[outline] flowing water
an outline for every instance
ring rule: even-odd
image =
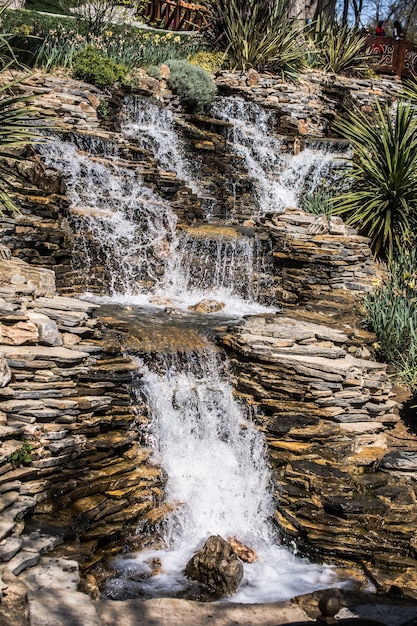
[[[202,237],[199,231],[193,238],[193,231],[177,231],[177,219],[168,202],[146,186],[138,173],[112,160],[114,150],[109,146],[101,159],[96,156],[96,142],[89,148],[87,138],[82,138],[82,150],[74,144],[69,144],[58,139],[40,148],[47,165],[60,169],[64,176],[67,193],[71,201],[72,224],[77,233],[74,256],[77,269],[82,273],[86,291],[106,293],[104,300],[137,305],[162,304],[186,310],[203,299],[215,300],[225,305],[222,312],[226,315],[253,313],[267,310],[257,301],[256,268],[261,269],[263,253],[256,239],[241,236],[231,237],[230,231],[212,229]],[[97,267],[104,267],[104,278],[97,273]]]
[[[337,179],[337,171],[340,167],[340,155],[323,146],[308,147],[295,156],[284,151],[284,143],[273,135],[273,118],[271,114],[254,103],[235,97],[220,98],[213,109],[213,114],[233,125],[228,132],[228,138],[237,153],[243,157],[250,177],[253,181],[255,194],[260,213],[281,211],[290,206],[299,206],[303,194],[310,194],[316,190],[328,187]]]
[[[155,460],[167,472],[166,500],[174,509],[161,530],[162,548],[118,557],[114,564],[116,575],[107,583],[105,592],[109,598],[149,597],[192,593],[182,572],[189,557],[212,534],[236,538],[258,552],[258,560],[245,566],[244,582],[233,600],[244,602],[266,602],[285,599],[334,584],[336,578],[331,568],[310,564],[279,544],[271,522],[274,503],[262,434],[254,427],[248,408],[235,400],[227,373],[227,366],[212,349],[191,354],[154,359],[141,364],[140,393],[146,397],[151,421],[145,439],[154,449]],[[72,145],[57,139],[40,149],[47,165],[62,170],[70,203],[71,225],[76,231],[75,255],[87,290],[101,294],[100,301],[123,303],[147,311],[150,331],[163,319],[149,313],[149,305],[185,309],[203,299],[213,299],[226,304],[221,314],[237,318],[247,313],[272,312],[259,304],[259,275],[266,272],[264,251],[255,237],[245,236],[234,226],[209,225],[180,228],[169,203],[146,185],[135,168],[123,163],[116,146],[108,142],[75,135]],[[234,123],[232,140],[237,152],[244,156],[250,176],[257,181],[257,199],[263,211],[280,210],[288,204],[295,204],[303,190],[314,187],[328,165],[328,155],[314,156],[310,151],[293,159],[283,156],[281,144],[270,134],[270,117],[255,106],[248,107],[236,99],[229,99],[218,107],[215,114]],[[126,103],[125,136],[141,143],[143,148],[152,151],[160,167],[172,171],[191,187],[194,179],[181,142],[176,134],[171,113],[137,99]],[[154,572],[155,562],[160,563],[159,572]],[[192,190],[199,192],[197,182]]]
[[[121,130],[125,136],[136,141],[143,147],[152,151],[162,168],[176,173],[177,177],[188,185],[194,193],[202,193],[193,173],[193,168],[186,156],[186,150],[178,134],[175,129],[173,112],[144,98],[132,97],[125,100],[125,120]]]
[[[117,575],[106,583],[105,594],[111,598],[177,596],[193,597],[193,586],[182,573],[188,560],[210,535],[217,534],[225,538],[235,537],[256,551],[258,557],[254,564],[245,564],[244,580],[233,600],[246,603],[278,601],[334,584],[337,578],[331,569],[300,559],[279,544],[270,521],[274,505],[263,438],[250,419],[247,408],[236,401],[223,364],[214,350],[188,356],[185,362],[178,358],[166,358],[144,368],[143,386],[152,419],[147,437],[155,450],[155,459],[167,474],[166,501],[174,505],[174,511],[168,518],[162,530],[163,549],[148,550],[118,557],[113,564]],[[157,560],[161,573],[152,576],[152,565]]]

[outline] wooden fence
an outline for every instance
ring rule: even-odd
[[[207,22],[207,10],[205,6],[186,2],[183,0],[150,0],[146,6],[145,15],[149,20],[151,24],[153,24],[157,27],[177,31],[185,31],[196,30],[204,26]]]
[[[369,37],[369,46],[372,56],[370,64],[373,69],[380,73],[394,74],[400,76],[411,76],[417,74],[417,46],[404,40],[397,40],[387,37]]]

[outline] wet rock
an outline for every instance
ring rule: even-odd
[[[243,566],[229,544],[219,536],[211,536],[204,545],[189,561],[186,566],[185,571],[186,576],[191,579],[200,582],[213,596],[218,597],[234,594],[238,588],[243,577]]]
[[[244,562],[251,563],[256,562],[257,558],[255,551],[238,541],[235,537],[232,537],[227,540],[234,553]]]
[[[380,467],[387,469],[402,471],[406,471],[417,472],[417,452],[415,452],[404,450],[399,451],[394,451],[387,454],[383,457],[380,463]]]
[[[201,313],[212,313],[223,309],[226,304],[213,300],[203,300],[198,303],[194,305],[189,306],[187,310],[195,311]]]

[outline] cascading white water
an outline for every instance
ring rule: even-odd
[[[107,291],[111,300],[132,304],[144,304],[171,299],[172,305],[184,309],[204,298],[217,300],[226,304],[222,314],[243,314],[265,310],[256,301],[256,290],[254,286],[254,267],[257,257],[256,240],[243,237],[234,241],[220,236],[201,244],[193,243],[190,235],[176,232],[177,219],[168,202],[149,189],[134,170],[112,163],[112,149],[108,147],[106,160],[96,157],[87,152],[87,139],[81,138],[82,152],[73,145],[58,139],[39,148],[47,165],[61,169],[65,177],[67,192],[71,200],[71,212],[77,233],[77,244],[81,253],[74,256],[85,260],[86,265],[81,268],[87,290],[100,284],[94,267],[101,264],[106,268],[108,284],[101,285],[101,291]]]
[[[245,578],[234,600],[244,602],[264,602],[280,600],[321,588],[335,582],[336,576],[330,568],[314,565],[296,557],[277,543],[270,520],[274,507],[262,435],[253,425],[244,407],[234,399],[232,386],[225,380],[224,367],[216,353],[198,353],[183,366],[172,358],[161,363],[157,369],[144,368],[143,383],[152,419],[149,435],[155,449],[156,460],[167,473],[166,499],[176,507],[164,527],[163,538],[166,547],[162,550],[150,550],[116,559],[114,565],[118,575],[107,583],[106,592],[109,597],[176,595],[191,585],[181,573],[190,556],[211,534],[218,534],[225,538],[235,537],[256,551],[259,557],[255,563],[245,565]],[[161,573],[150,577],[150,563],[156,559],[162,561]]]
[[[152,431],[147,435],[155,441],[157,459],[168,475],[167,498],[176,507],[165,529],[166,550],[147,551],[140,555],[117,559],[116,567],[119,577],[109,582],[107,588],[108,597],[147,596],[181,594],[188,584],[182,573],[186,561],[210,534],[233,535],[257,551],[258,561],[245,567],[245,581],[234,600],[245,602],[265,602],[284,599],[327,586],[335,580],[334,571],[299,559],[277,542],[268,519],[274,510],[262,438],[241,406],[234,400],[232,387],[226,382],[222,364],[214,354],[198,355],[184,366],[173,361],[165,363],[162,374],[160,367],[143,367],[143,381],[152,417]],[[73,217],[79,224],[77,238],[88,263],[83,269],[87,286],[101,279],[95,276],[95,265],[104,265],[109,281],[106,288],[112,300],[130,304],[147,304],[154,296],[167,298],[183,309],[203,298],[218,299],[227,304],[223,313],[240,315],[263,310],[256,302],[254,267],[257,263],[256,241],[247,237],[223,236],[220,231],[205,238],[189,230],[177,233],[176,217],[168,203],[145,185],[134,169],[111,162],[117,154],[111,145],[88,144],[88,140],[80,137],[77,148],[59,140],[40,148],[47,165],[61,169],[64,174]],[[266,181],[260,187],[258,199],[267,211],[284,205],[276,182],[285,170],[279,145],[273,138],[266,139],[267,119],[260,110],[252,132],[248,121],[245,133],[257,137],[247,148],[247,163],[253,162],[252,175]],[[151,115],[160,116],[161,110],[153,111],[147,108],[151,121],[149,131],[137,112],[130,128],[127,122],[123,132],[149,137],[148,147],[153,149],[159,162],[186,181],[188,176],[181,149],[168,150],[177,144],[167,130],[173,132],[172,119],[161,125]],[[162,560],[163,573],[153,576],[151,562],[156,558]],[[104,146],[106,159],[95,156]],[[257,134],[260,126],[264,135]]]
[[[229,138],[238,154],[244,157],[249,176],[253,182],[260,213],[281,211],[290,206],[299,206],[301,193],[309,193],[329,183],[332,179],[336,155],[328,150],[307,148],[296,155],[290,155],[284,152],[282,142],[274,137],[272,115],[254,103],[235,97],[220,98],[213,108],[213,115],[233,124],[229,131]]]
[[[63,170],[66,183],[67,193],[70,197],[72,214],[79,227],[77,240],[84,249],[87,266],[83,268],[87,288],[95,282],[94,269],[97,259],[89,256],[89,244],[85,235],[90,232],[95,244],[99,249],[100,261],[106,266],[110,282],[106,287],[111,295],[121,294],[130,299],[150,285],[154,287],[162,282],[168,258],[177,245],[175,216],[165,202],[142,183],[133,171],[101,160],[96,160],[88,154],[80,154],[74,145],[57,140],[41,147],[45,163]]]
[[[232,296],[240,295],[247,303],[255,303],[257,292],[254,280],[254,270],[257,260],[262,255],[257,255],[256,242],[248,238],[235,236],[234,238],[221,236],[214,238],[199,236],[192,236],[187,233],[181,233],[176,255],[171,261],[170,267],[171,285],[166,285],[168,296],[178,293],[191,293],[196,299],[207,298],[221,298],[223,302]]]
[[[142,99],[138,97],[131,97],[126,99],[124,108],[125,114],[125,120],[122,126],[122,131],[125,136],[136,141],[144,148],[151,150],[162,167],[169,171],[175,172],[178,178],[191,188],[194,193],[199,193],[199,186],[192,174],[192,167],[185,155],[185,150],[174,126],[174,117],[172,111],[149,101],[149,99]]]

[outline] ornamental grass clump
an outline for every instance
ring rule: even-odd
[[[112,85],[124,79],[127,73],[127,68],[121,64],[116,63],[114,60],[96,50],[92,46],[88,46],[74,55],[73,64],[73,71],[74,77],[80,79],[97,86],[102,87]]]
[[[187,62],[178,60],[170,60],[166,62],[170,69],[170,74],[168,80],[169,87],[177,94],[180,100],[181,104],[188,108],[197,114],[207,112],[211,105],[216,95],[216,87],[214,82],[209,73],[199,67],[194,66]]]
[[[410,388],[413,393],[417,394],[417,251],[413,248],[405,252],[399,254],[389,263],[387,277],[375,289],[373,294],[367,296],[364,303],[366,314],[365,323],[377,334],[377,344],[378,356],[383,360],[393,365],[404,383]]]
[[[355,28],[351,28],[347,25],[341,26],[335,22],[330,21],[326,16],[320,15],[305,31],[305,38],[308,50],[307,62],[310,66],[319,68],[331,73],[353,75],[370,70],[366,62],[371,58],[368,49],[367,38]]]
[[[393,115],[387,106],[383,107],[376,101],[373,119],[358,110],[339,120],[335,125],[336,130],[353,144],[354,153],[346,173],[347,180],[350,184],[347,190],[335,198],[335,213],[343,216],[347,223],[371,239],[371,245],[375,256],[389,259],[393,259],[394,253],[405,249],[415,241],[417,230],[417,122],[414,107],[408,103],[399,102]]]
[[[296,79],[300,70],[304,63],[305,51],[302,45],[301,29],[298,22],[288,16],[287,3],[283,0],[277,0],[273,2],[269,0],[218,0],[208,4],[210,24],[206,29],[206,34],[211,40],[212,44],[225,52],[228,64],[231,68],[245,71],[251,68],[261,71],[270,71],[279,74],[284,78],[292,80]]]

